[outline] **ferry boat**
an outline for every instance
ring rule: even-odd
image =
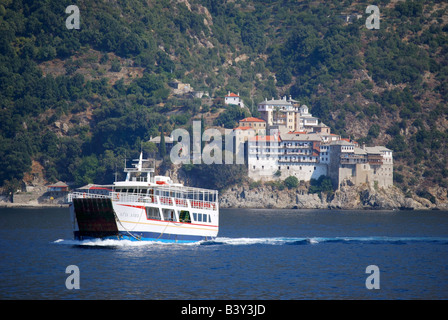
[[[84,192],[77,191],[69,194],[68,199],[71,218],[73,226],[75,239],[81,240],[94,238],[109,239],[122,239],[142,241],[179,242],[179,243],[212,240],[217,237],[219,226],[219,216],[218,191],[206,189],[189,187],[176,183],[166,176],[154,176],[155,168],[144,164],[151,161],[142,159],[144,154],[140,153],[140,158],[135,160],[133,167],[127,168],[125,163],[124,170],[126,177],[125,181],[118,181],[110,186],[95,185]]]

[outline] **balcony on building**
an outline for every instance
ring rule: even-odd
[[[340,163],[343,164],[352,164],[365,163],[367,162],[366,159],[365,155],[353,154],[342,154],[340,157]]]
[[[383,163],[383,159],[382,155],[373,155],[369,154],[367,158],[367,160],[370,165],[382,165]]]

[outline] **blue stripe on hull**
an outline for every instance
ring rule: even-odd
[[[196,242],[204,240],[213,240],[214,237],[199,236],[187,235],[167,234],[163,234],[152,232],[136,232],[130,233],[121,231],[116,235],[110,236],[100,237],[100,239],[130,240],[133,241],[152,241],[174,243],[187,243]],[[98,237],[95,237],[83,235],[79,231],[75,231],[74,234],[75,239],[79,240],[94,239],[98,239]]]

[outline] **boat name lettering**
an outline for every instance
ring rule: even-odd
[[[124,217],[137,218],[141,215],[137,213],[132,213],[124,211],[125,212],[121,212],[120,215]]]

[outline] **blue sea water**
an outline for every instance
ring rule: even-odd
[[[217,240],[191,244],[169,244],[110,240],[100,241],[74,241],[67,208],[44,208],[38,209],[0,208],[0,299],[224,299],[274,300],[283,299],[448,299],[448,211],[373,211],[221,209],[220,231]],[[79,269],[80,289],[67,290],[65,283],[70,274],[66,273],[66,267],[76,265]],[[366,289],[366,279],[371,275],[365,271],[370,264],[379,268],[379,289]]]

